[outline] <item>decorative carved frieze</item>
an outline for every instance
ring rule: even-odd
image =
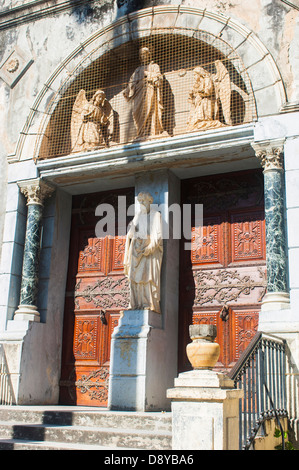
[[[195,293],[194,306],[203,306],[207,304],[212,304],[217,303],[221,305],[238,300],[242,295],[249,296],[254,289],[259,289],[259,301],[265,293],[267,283],[265,273],[260,267],[258,270],[258,277],[251,276],[249,273],[243,274],[240,271],[228,269],[212,270],[199,270],[194,273],[195,289]]]
[[[108,398],[109,371],[109,367],[100,367],[87,374],[83,374],[76,379],[77,374],[75,369],[73,369],[68,378],[68,379],[60,381],[60,386],[67,388],[70,398],[74,400],[77,393],[81,393],[83,395],[88,395],[88,400],[96,400],[100,403],[106,403]]]
[[[107,400],[108,392],[109,370],[105,367],[101,367],[98,369],[93,371],[87,375],[82,375],[75,383],[76,388],[83,394],[88,394],[91,400],[105,401]]]
[[[93,284],[89,284],[81,290],[80,290],[82,279],[79,280],[75,289],[75,304],[78,311],[80,308],[80,299],[84,299],[84,301],[102,309],[113,308],[127,308],[129,304],[129,287],[127,278],[123,275],[121,278],[112,276],[99,279]]]

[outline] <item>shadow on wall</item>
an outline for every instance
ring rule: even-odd
[[[114,0],[107,0],[104,4],[99,7],[91,4],[86,1],[81,2],[81,4],[78,4],[78,0],[71,0],[71,5],[73,2],[72,13],[75,16],[78,23],[81,24],[84,22],[93,21],[98,18],[99,19],[106,13],[113,8]],[[116,0],[117,8],[118,9],[116,19],[127,14],[152,6],[155,6],[159,4],[159,1],[151,0]]]
[[[155,6],[159,4],[160,3],[159,1],[149,0],[117,0],[117,6],[119,10],[121,10],[117,16],[117,17],[125,15],[151,6]]]

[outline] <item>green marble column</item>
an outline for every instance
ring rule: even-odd
[[[286,239],[285,214],[283,151],[283,141],[269,141],[252,145],[263,168],[264,178],[265,221],[266,229],[266,252],[267,274],[267,293],[263,299],[262,308],[268,310],[285,308],[289,308],[288,275],[287,246]]]
[[[20,297],[20,304],[14,316],[14,320],[23,320],[40,321],[40,316],[37,310],[38,276],[40,248],[41,226],[44,199],[53,192],[53,188],[38,179],[19,183],[20,190],[26,196],[28,209],[24,249],[22,275]]]

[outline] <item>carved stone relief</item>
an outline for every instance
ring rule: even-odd
[[[101,48],[95,50],[91,56],[78,67],[71,83],[67,80],[62,86],[46,113],[52,118],[48,121],[46,132],[41,132],[43,143],[38,154],[41,159],[116,145],[123,145],[132,142],[183,135],[189,132],[202,131],[251,122],[256,113],[249,76],[240,59],[231,46],[205,31],[196,30],[190,35],[190,28],[165,34],[165,30],[156,27],[154,33],[137,38],[115,47],[113,39],[105,44],[105,54]]]
[[[0,76],[12,89],[22,77],[31,65],[33,63],[33,59],[28,57],[28,55],[22,51],[19,47],[15,47],[6,59],[2,64],[0,68]]]
[[[160,71],[160,67],[151,60],[151,53],[148,47],[142,47],[139,52],[141,64],[134,72],[130,79],[127,87],[123,93],[127,101],[131,103],[134,122],[137,133],[137,139],[149,138],[163,135],[167,136],[169,134],[164,131],[162,121],[162,112],[163,108],[162,89],[163,77]]]
[[[230,82],[229,74],[222,62],[218,60],[215,63],[217,74],[212,74],[202,67],[196,67],[194,70],[194,83],[192,89],[189,94],[189,100],[191,104],[191,108],[189,117],[188,126],[188,131],[205,130],[217,128],[232,124],[230,112],[231,99]],[[222,108],[225,123],[220,121],[220,105]]]
[[[111,106],[106,97],[105,93],[101,90],[97,90],[89,101],[87,100],[85,91],[81,89],[76,98],[73,108],[71,122],[71,153],[92,150],[108,146],[111,135],[113,131],[113,111]]]
[[[152,60],[149,48],[143,46],[140,50],[140,57],[141,65],[136,68],[123,92],[124,97],[131,109],[136,130],[135,140],[141,140],[169,136],[168,132],[164,129],[162,115],[164,111],[163,88],[164,77],[161,73],[159,65]],[[232,125],[231,112],[231,83],[228,71],[221,61],[217,59],[214,63],[216,74],[210,73],[202,67],[194,67],[194,82],[188,97],[184,98],[190,102],[190,111],[187,126],[188,131],[205,130]],[[88,102],[84,89],[79,91],[73,106],[71,122],[71,153],[92,150],[109,146],[114,130],[114,115],[112,107],[108,101],[103,90],[97,90]]]

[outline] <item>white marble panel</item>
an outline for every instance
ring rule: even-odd
[[[286,140],[284,148],[284,153],[285,169],[286,171],[295,170],[299,170],[299,137],[293,137],[295,138],[290,138]],[[297,134],[299,134],[298,119],[299,121],[299,113],[296,113],[293,117],[291,124],[296,125],[297,129]]]
[[[23,258],[23,245],[11,242],[3,243],[3,248],[1,256],[1,263],[0,272],[3,274],[10,274],[20,275],[22,270]]]
[[[299,264],[299,248],[292,248],[290,249],[289,250],[289,278],[290,288],[299,288],[299,272],[298,268]]]
[[[299,247],[299,207],[291,209],[287,209],[287,229],[288,247],[291,248]]]
[[[276,115],[265,117],[259,118],[258,122],[255,125],[254,133],[255,141],[262,141],[271,139],[275,139],[294,136],[298,136],[299,132],[298,123],[299,117],[299,113],[286,113],[284,114]],[[285,151],[287,152],[288,139],[285,143],[286,147]],[[285,164],[288,164],[288,156]]]
[[[11,163],[8,167],[8,183],[20,181],[30,179],[36,178],[38,176],[37,169],[33,161],[32,160],[28,160],[26,161]]]
[[[24,236],[26,224],[26,218],[24,214],[20,214],[16,211],[12,212],[7,212],[5,218],[5,222],[3,236],[3,242],[15,242],[20,244],[24,244]]]
[[[286,205],[288,209],[290,208],[294,208],[299,207],[299,183],[298,185],[299,177],[299,170],[293,170],[291,171],[286,171],[285,175],[286,189]]]

